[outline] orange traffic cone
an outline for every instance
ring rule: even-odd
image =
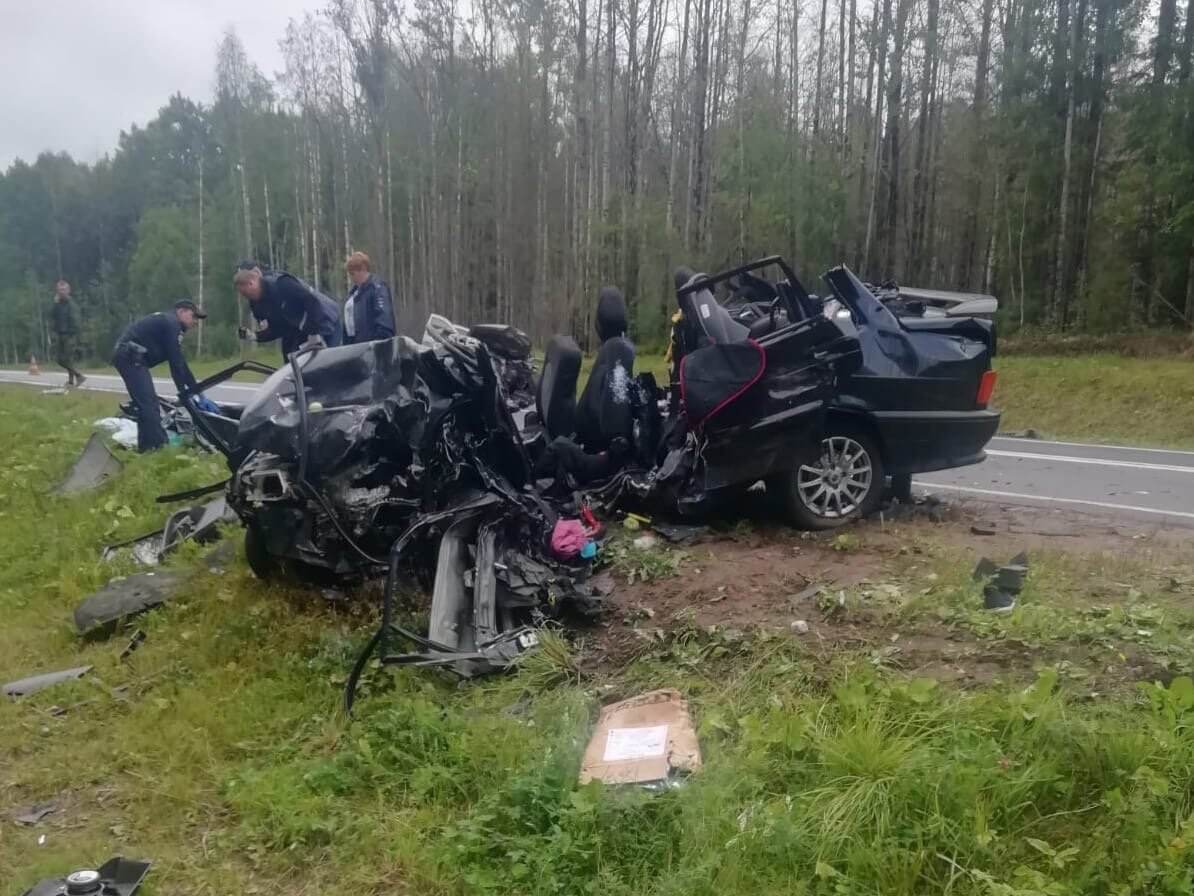
[[[31,355],[28,370],[28,375],[40,375],[40,369],[35,355]]]

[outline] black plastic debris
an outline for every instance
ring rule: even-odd
[[[94,489],[110,478],[118,474],[122,468],[121,462],[112,454],[101,434],[93,433],[66,477],[54,490],[55,494],[64,496],[76,494]]]
[[[23,896],[134,896],[151,867],[151,862],[114,857],[96,869],[85,869],[72,872],[60,878],[43,880],[24,892]]]
[[[145,641],[147,637],[146,633],[140,629],[136,629],[132,635],[128,644],[124,647],[119,655],[121,661],[128,659]]]
[[[974,580],[984,582],[984,609],[996,613],[1008,613],[1015,609],[1018,597],[1022,590],[1028,571],[1029,560],[1026,551],[1014,556],[1007,564],[1000,566],[988,558],[981,558],[973,573]]]
[[[115,579],[80,603],[74,613],[76,628],[80,634],[88,635],[104,632],[120,621],[161,605],[176,596],[187,580],[181,572],[159,571]]]
[[[708,534],[710,530],[708,526],[700,525],[672,524],[653,522],[651,526],[652,530],[670,544],[690,545]]]
[[[2,685],[2,690],[5,695],[16,698],[31,695],[58,684],[69,681],[80,679],[94,667],[87,665],[69,669],[33,676]]]
[[[58,811],[59,807],[57,803],[52,801],[36,803],[17,813],[13,816],[13,820],[16,824],[26,826],[33,826],[38,824],[49,815]]]

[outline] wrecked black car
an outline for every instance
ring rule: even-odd
[[[1000,414],[989,407],[997,376],[990,366],[996,348],[994,323],[985,318],[902,312],[893,306],[899,297],[889,291],[878,296],[843,265],[823,275],[831,293],[822,300],[809,296],[785,265],[782,278],[774,282],[758,275],[760,262],[727,281],[723,303],[752,336],[774,329],[775,304],[785,291],[801,295],[804,312],[830,318],[844,336],[857,340],[862,362],[852,371],[841,371],[836,395],[826,415],[819,458],[803,462],[785,481],[777,482],[793,522],[808,528],[831,528],[874,510],[881,500],[886,479],[897,496],[908,497],[912,475],[982,462],[985,446],[998,429]],[[992,310],[987,302],[970,307],[984,313]]]
[[[246,527],[245,548],[250,567],[262,579],[285,577],[318,586],[336,586],[386,577],[382,628],[370,648],[380,647],[383,662],[449,666],[463,676],[504,667],[535,642],[533,629],[564,613],[590,614],[598,610],[603,589],[591,580],[592,558],[556,550],[551,540],[561,516],[561,505],[548,502],[532,487],[532,465],[513,415],[534,403],[529,340],[513,327],[498,326],[459,327],[432,315],[421,343],[402,337],[341,347],[304,350],[271,375],[235,417],[235,436],[225,440],[196,408],[196,425],[225,451],[232,474],[226,489],[227,502]],[[399,625],[399,585],[408,581],[432,592],[430,625],[426,637]],[[391,650],[393,639],[418,648],[405,654]]]

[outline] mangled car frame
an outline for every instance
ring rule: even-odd
[[[826,274],[831,299],[810,295],[783,259],[772,257],[711,276],[695,274],[676,291],[680,314],[673,333],[673,381],[662,389],[650,373],[636,374],[624,300],[616,290],[603,290],[595,316],[601,343],[586,385],[577,396],[582,354],[573,339],[557,335],[547,346],[541,375],[535,379],[529,339],[510,325],[459,326],[433,314],[420,343],[403,336],[372,343],[300,352],[267,378],[248,405],[205,414],[182,394],[199,432],[229,458],[227,502],[246,527],[246,554],[256,575],[286,575],[322,585],[385,575],[387,582],[379,642],[384,661],[446,665],[465,675],[503,666],[534,641],[533,627],[562,614],[598,610],[603,589],[593,581],[591,555],[561,555],[551,542],[557,526],[616,506],[692,515],[763,480],[802,526],[831,528],[876,507],[890,478],[978,461],[1000,418],[988,408],[994,336],[990,321],[945,317],[914,320],[896,315],[844,266]],[[426,637],[396,626],[396,583],[405,578],[432,590],[431,622]],[[242,369],[240,364],[197,385],[200,393]],[[393,636],[418,648],[404,655],[390,651]]]

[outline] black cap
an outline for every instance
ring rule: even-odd
[[[199,319],[204,319],[208,317],[207,313],[200,309],[193,301],[184,299],[174,302],[174,308],[177,309],[189,310],[193,312],[195,317]]]

